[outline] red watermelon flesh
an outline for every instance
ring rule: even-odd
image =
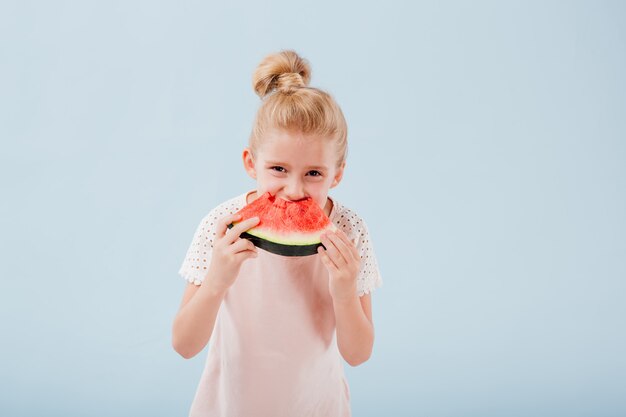
[[[315,201],[309,198],[294,202],[281,199],[267,192],[236,213],[242,215],[241,221],[254,217],[259,217],[260,221],[256,226],[241,234],[240,237],[249,239],[258,247],[273,253],[286,256],[305,256],[317,253],[317,247],[322,246],[320,236],[326,230],[337,230],[334,225]],[[230,227],[239,222],[234,222]]]

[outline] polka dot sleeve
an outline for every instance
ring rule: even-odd
[[[242,207],[242,196],[229,200],[221,204],[212,210],[202,219],[197,227],[190,245],[178,273],[185,280],[198,286],[202,283],[208,271],[218,222],[221,218],[234,213]]]
[[[339,210],[334,220],[336,226],[345,232],[350,239],[356,239],[356,246],[361,258],[360,269],[357,278],[357,292],[359,297],[370,293],[376,288],[382,286],[382,280],[374,250],[373,244],[370,237],[368,229],[362,218],[357,215],[354,211],[342,206]]]

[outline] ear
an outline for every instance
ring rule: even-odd
[[[333,188],[339,184],[343,176],[344,169],[346,164],[345,160],[337,170],[334,177],[332,182],[330,188]]]
[[[249,148],[247,146],[243,151],[242,156],[244,167],[246,171],[251,178],[256,179],[256,171],[255,162],[251,152]]]

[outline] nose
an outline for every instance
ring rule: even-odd
[[[306,196],[303,183],[300,179],[296,178],[291,178],[287,183],[284,188],[284,198],[293,201],[301,200]]]

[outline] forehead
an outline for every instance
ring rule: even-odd
[[[330,166],[335,158],[335,146],[333,141],[326,137],[313,135],[306,135],[299,132],[291,132],[280,130],[274,130],[265,136],[259,149],[259,155],[263,160],[303,166],[310,165],[322,166],[323,165]]]

